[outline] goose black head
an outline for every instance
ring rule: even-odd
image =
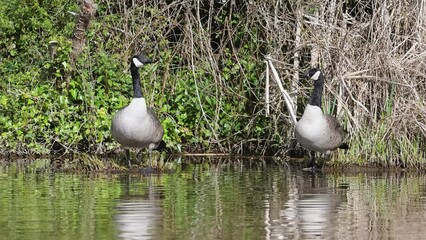
[[[138,68],[141,67],[146,64],[153,63],[153,61],[149,59],[144,55],[142,54],[138,54],[140,55],[134,55],[131,59],[131,64]]]
[[[321,70],[317,68],[313,68],[311,69],[304,74],[303,73],[303,77],[310,79],[315,81],[319,79],[322,74]]]

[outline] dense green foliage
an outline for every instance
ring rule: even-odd
[[[257,101],[250,101],[251,94],[246,90],[260,91],[258,76],[259,68],[251,53],[253,46],[246,44],[236,49],[240,64],[235,63],[228,47],[223,49],[226,60],[221,61],[222,74],[221,78],[223,86],[219,88],[215,79],[209,72],[211,67],[205,62],[194,63],[195,70],[184,67],[180,62],[188,60],[174,52],[173,43],[163,37],[165,26],[158,26],[166,17],[158,19],[139,39],[147,47],[129,46],[126,36],[114,33],[113,29],[123,21],[122,17],[118,12],[119,4],[100,2],[96,16],[91,23],[86,51],[79,56],[75,72],[70,67],[71,38],[75,19],[68,11],[78,12],[79,8],[74,2],[57,0],[53,1],[3,1],[0,8],[1,94],[1,153],[46,153],[56,150],[76,152],[85,151],[103,153],[119,147],[111,138],[109,131],[111,118],[117,109],[128,104],[131,94],[131,80],[127,64],[130,56],[141,51],[159,61],[156,65],[147,67],[141,70],[144,92],[149,103],[158,112],[165,130],[165,139],[169,147],[176,151],[212,151],[216,150],[241,152],[245,138],[262,139],[267,122],[263,117],[252,119],[258,110],[254,105]],[[133,12],[145,15],[156,14],[159,9],[135,6]],[[49,57],[49,40],[58,40],[58,49],[54,60]],[[69,88],[65,88],[65,77],[68,73],[72,75]],[[244,78],[238,76],[244,67],[245,74]],[[243,34],[242,38],[250,37]]]
[[[56,138],[63,138],[67,140],[71,138],[78,138],[70,132],[78,132],[78,121],[72,122],[66,118],[80,116],[77,114],[67,115],[72,112],[81,106],[71,104],[68,96],[55,89],[55,82],[61,79],[68,66],[67,62],[70,46],[65,34],[71,33],[73,25],[64,9],[76,8],[78,6],[69,6],[69,2],[64,5],[64,1],[52,1],[41,6],[38,1],[2,1],[0,5],[0,49],[1,57],[0,62],[1,82],[1,139],[3,152],[16,152],[20,153],[37,152],[45,153],[51,142]],[[58,55],[55,61],[49,60],[48,43],[50,39],[58,39],[61,45],[58,50]],[[68,22],[72,24],[63,25]]]

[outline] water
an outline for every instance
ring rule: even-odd
[[[130,174],[88,173],[84,174],[55,172],[51,170],[49,160],[39,160],[28,163],[0,164],[0,239],[214,239],[404,239],[423,239],[426,232],[426,175],[410,173],[392,173],[312,174],[288,167],[256,160],[239,160],[232,164],[227,160],[198,159],[196,164],[185,158],[170,164],[174,172],[154,175]]]

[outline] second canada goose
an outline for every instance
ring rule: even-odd
[[[311,159],[308,166],[314,168],[316,167],[315,158],[315,152],[325,153],[339,148],[344,149],[348,149],[349,147],[344,141],[346,133],[341,126],[335,117],[327,114],[324,114],[321,108],[321,101],[324,83],[324,74],[317,68],[312,68],[303,76],[314,81],[314,88],[310,98],[310,102],[306,107],[302,117],[297,123],[295,129],[295,135],[300,145],[311,152]]]
[[[149,158],[151,158],[151,151],[154,149],[165,147],[165,143],[162,139],[164,132],[163,128],[157,116],[151,108],[147,107],[145,99],[143,96],[140,81],[139,68],[146,64],[152,63],[153,62],[141,54],[133,56],[130,61],[130,69],[132,78],[134,95],[132,100],[129,105],[122,108],[116,113],[112,121],[111,131],[112,137],[126,149],[126,155],[129,167],[131,166],[129,148],[148,148],[149,154]]]

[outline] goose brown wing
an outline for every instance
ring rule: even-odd
[[[335,142],[336,146],[337,149],[337,147],[347,149],[350,147],[345,143],[343,142],[346,137],[347,133],[343,128],[335,117],[327,114],[325,116],[328,124],[329,132],[331,136],[332,141]]]
[[[335,132],[340,135],[344,138],[345,137],[347,133],[343,128],[335,117],[331,115],[327,114],[325,116],[327,120],[328,125],[331,131]]]
[[[163,136],[164,132],[164,130],[159,119],[156,114],[151,108],[147,108],[147,111],[154,129],[156,129],[157,134],[156,135],[157,142],[160,142]]]

